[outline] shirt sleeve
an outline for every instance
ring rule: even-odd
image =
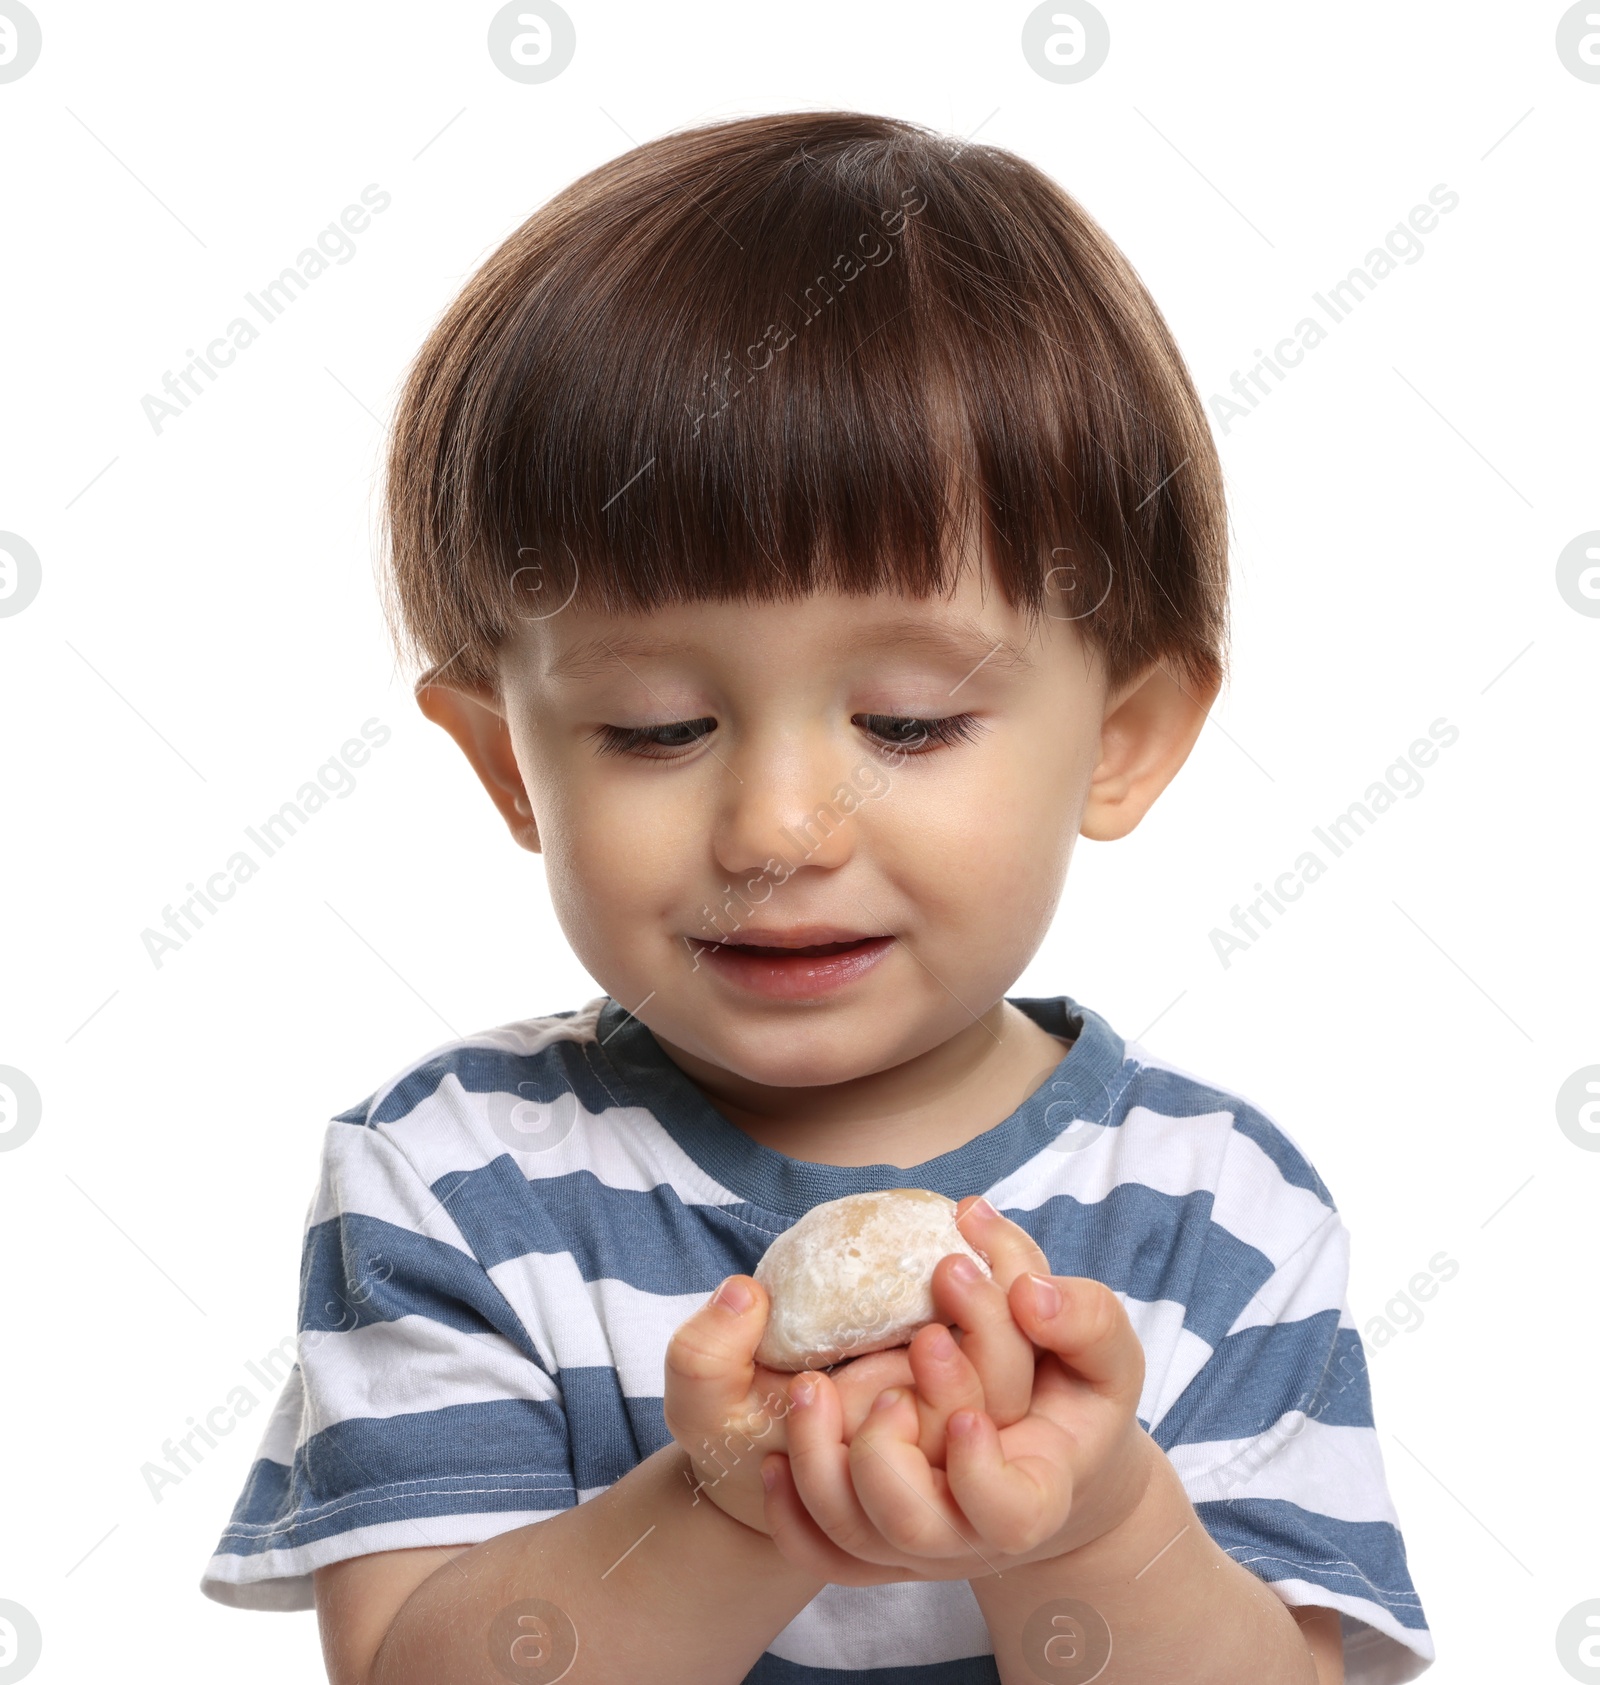
[[[1321,1180],[1282,1135],[1262,1146],[1235,1134],[1232,1173],[1219,1188],[1213,1222],[1223,1225],[1229,1243],[1208,1244],[1208,1265],[1234,1278],[1240,1310],[1199,1371],[1150,1431],[1175,1466],[1206,1530],[1228,1554],[1264,1581],[1290,1606],[1321,1605],[1340,1611],[1348,1685],[1400,1685],[1419,1676],[1434,1659],[1434,1646],[1408,1568],[1404,1541],[1386,1483],[1362,1341],[1348,1309],[1349,1236]]]
[[[574,1506],[577,1500],[561,1390],[528,1332],[465,1240],[443,1204],[384,1128],[369,1126],[359,1110],[329,1124],[303,1242],[297,1331],[276,1368],[256,1366],[257,1375],[281,1386],[245,1485],[200,1583],[205,1595],[230,1606],[279,1610],[313,1608],[312,1570],[347,1558],[394,1549],[472,1544]]]

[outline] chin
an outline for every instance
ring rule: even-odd
[[[717,1040],[703,1055],[745,1080],[767,1086],[789,1088],[819,1087],[848,1082],[894,1065],[904,1056],[877,1040],[861,1046],[851,1037],[847,1042],[820,1024],[810,1033],[793,1023]]]

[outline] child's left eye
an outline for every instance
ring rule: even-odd
[[[922,753],[960,741],[972,741],[985,729],[972,714],[960,714],[941,718],[877,715],[858,715],[853,718],[884,746],[912,753]]]

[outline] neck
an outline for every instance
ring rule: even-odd
[[[909,1168],[959,1148],[1002,1121],[1043,1082],[1071,1045],[1049,1034],[1022,1012],[1002,999],[980,1018],[943,1043],[896,1066],[844,1082],[820,1086],[775,1088],[756,1083],[662,1042],[665,1051],[728,1120],[758,1143],[797,1160],[844,1167],[884,1163]]]

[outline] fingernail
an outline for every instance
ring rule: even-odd
[[[773,1489],[777,1479],[777,1469],[775,1465],[768,1465],[761,1468],[761,1480],[764,1488],[769,1494]]]
[[[1041,1317],[1052,1317],[1060,1311],[1062,1302],[1059,1291],[1049,1279],[1030,1273],[1028,1278],[1032,1284],[1034,1301],[1037,1314]]]
[[[999,1215],[997,1210],[984,1196],[978,1196],[970,1210],[984,1220],[995,1218]]]
[[[952,1414],[948,1423],[948,1431],[960,1438],[967,1438],[976,1433],[978,1425],[976,1414],[969,1410],[961,1410]]]
[[[879,1395],[872,1406],[873,1413],[891,1408],[898,1402],[901,1395],[899,1388],[884,1389]]]
[[[811,1403],[815,1392],[815,1384],[808,1380],[800,1379],[793,1383],[790,1394],[791,1402],[796,1405],[803,1407]]]
[[[958,1349],[948,1328],[937,1324],[937,1332],[930,1337],[927,1343],[931,1354],[940,1361],[949,1361],[955,1354]]]
[[[962,1255],[957,1255],[956,1262],[951,1265],[950,1272],[951,1276],[964,1285],[970,1285],[980,1279],[980,1273],[976,1264],[972,1259]]]
[[[737,1277],[730,1277],[721,1284],[714,1295],[712,1302],[731,1315],[738,1316],[750,1310],[756,1300],[753,1291],[747,1282]]]

